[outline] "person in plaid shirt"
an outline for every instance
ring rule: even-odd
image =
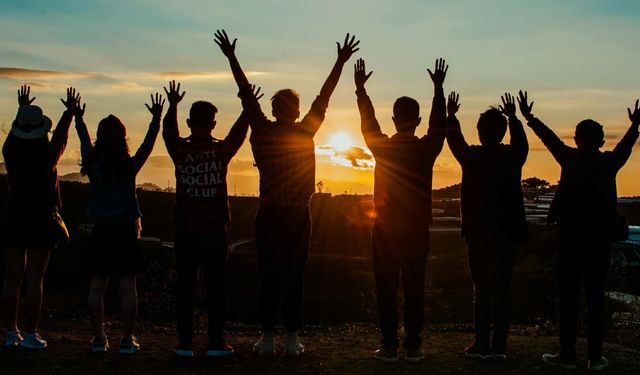
[[[228,164],[245,140],[248,127],[248,118],[245,111],[241,114],[224,140],[214,139],[211,134],[216,124],[215,117],[218,109],[210,102],[199,101],[193,102],[187,122],[192,134],[186,138],[180,138],[177,117],[177,105],[184,98],[185,92],[180,93],[180,84],[172,81],[166,91],[170,106],[163,122],[163,137],[169,154],[175,165],[176,187],[176,200],[174,212],[175,236],[174,244],[176,260],[177,286],[176,308],[179,343],[175,353],[180,356],[193,356],[192,344],[193,336],[193,308],[198,262],[203,261],[207,302],[209,348],[207,356],[225,356],[233,353],[233,349],[226,344],[223,336],[224,320],[224,276],[227,254],[227,225],[230,219],[226,178]]]
[[[322,123],[329,99],[337,84],[344,65],[358,48],[359,41],[347,34],[342,46],[338,43],[337,50],[338,56],[332,70],[307,114],[299,123],[299,98],[296,92],[290,89],[279,90],[271,99],[274,121],[267,119],[254,96],[250,94],[249,83],[235,55],[235,39],[232,44],[224,30],[216,32],[215,41],[229,60],[234,77],[239,87],[244,109],[248,114],[252,133],[250,139],[256,165],[260,173],[260,205],[256,218],[256,243],[260,272],[260,297],[262,337],[254,346],[254,351],[261,355],[274,355],[273,333],[276,321],[278,299],[282,296],[284,325],[287,332],[285,355],[298,356],[304,352],[304,348],[300,343],[297,332],[301,328],[304,274],[308,255],[311,230],[311,221],[309,211],[309,198],[313,194],[315,185],[315,149],[313,138]]]

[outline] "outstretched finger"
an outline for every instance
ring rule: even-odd
[[[427,69],[428,72],[431,77],[433,78],[434,74],[433,73],[430,69]]]
[[[151,113],[152,109],[146,102],[145,104],[146,107]]]

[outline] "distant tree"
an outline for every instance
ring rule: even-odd
[[[318,181],[320,182],[316,183],[316,187],[318,191],[318,193],[322,193],[323,192],[323,188],[324,186],[323,181]]]
[[[162,189],[161,187],[157,185],[152,183],[147,182],[142,184],[137,185],[137,188],[142,190],[151,191],[162,191]]]
[[[522,180],[522,187],[526,189],[537,189],[535,190],[547,189],[550,187],[550,183],[548,181],[535,177],[531,177]]]

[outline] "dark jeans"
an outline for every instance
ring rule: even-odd
[[[283,321],[285,329],[289,332],[294,332],[300,330],[302,323],[303,300],[304,290],[304,276],[308,256],[311,231],[311,219],[308,206],[294,207],[272,206],[262,205],[257,212],[255,230],[257,255],[259,264],[260,280],[260,306],[262,331],[273,332],[277,321],[277,314],[280,298],[282,298]]]
[[[488,348],[491,346],[495,349],[505,349],[509,326],[510,304],[510,285],[516,244],[483,238],[484,239],[467,238],[470,271],[474,286],[474,325],[477,345]],[[490,344],[490,333],[492,320],[494,333]]]
[[[572,358],[576,357],[576,345],[578,310],[578,302],[581,282],[584,282],[588,319],[588,355],[590,359],[598,359],[602,354],[602,347],[604,339],[604,286],[610,261],[608,240],[604,237],[587,233],[561,233],[557,267],[557,276],[560,293],[560,336],[561,354],[565,357]]]
[[[226,224],[215,227],[208,235],[195,235],[183,233],[176,233],[174,242],[176,261],[177,284],[176,305],[177,326],[181,344],[190,346],[193,339],[193,319],[194,297],[197,283],[198,265],[202,263],[204,274],[206,293],[206,304],[208,319],[208,334],[210,346],[217,346],[225,343],[224,336],[225,284],[225,270],[227,259],[227,233]]]
[[[404,323],[406,336],[404,342],[404,347],[420,347],[424,313],[425,267],[430,241],[428,224],[418,225],[414,228],[398,227],[379,220],[374,223],[372,231],[372,240],[373,258],[377,297],[377,302],[383,346],[397,348],[399,344],[398,335],[398,308],[397,297],[400,279],[402,281],[405,300]]]

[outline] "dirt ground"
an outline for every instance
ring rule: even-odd
[[[21,350],[0,349],[0,374],[186,374],[418,374],[537,374],[586,373],[586,363],[582,362],[577,372],[549,368],[539,359],[542,353],[552,351],[557,347],[557,338],[552,336],[512,336],[510,340],[509,359],[505,362],[479,361],[466,358],[461,352],[472,337],[469,333],[450,332],[446,329],[435,327],[426,331],[424,347],[427,357],[422,363],[414,364],[403,362],[396,364],[385,364],[372,359],[372,352],[376,349],[377,335],[375,327],[366,324],[310,327],[301,335],[307,351],[301,358],[265,358],[254,355],[250,350],[257,337],[256,328],[251,326],[232,326],[229,330],[229,343],[234,346],[236,354],[230,358],[220,359],[210,359],[205,357],[206,346],[203,333],[199,332],[195,346],[196,354],[195,358],[176,358],[172,350],[175,343],[174,328],[170,326],[160,326],[142,322],[138,323],[137,330],[142,350],[133,356],[122,356],[117,354],[117,339],[112,339],[112,346],[109,352],[102,354],[90,354],[86,323],[68,322],[55,325],[48,324],[42,331],[50,346],[46,350],[34,352]],[[640,374],[640,352],[621,345],[607,343],[604,348],[611,365],[605,371],[610,374]],[[582,339],[579,343],[579,353],[586,353],[585,343]],[[116,326],[107,327],[107,332],[117,336]],[[283,339],[280,335],[280,351]]]

